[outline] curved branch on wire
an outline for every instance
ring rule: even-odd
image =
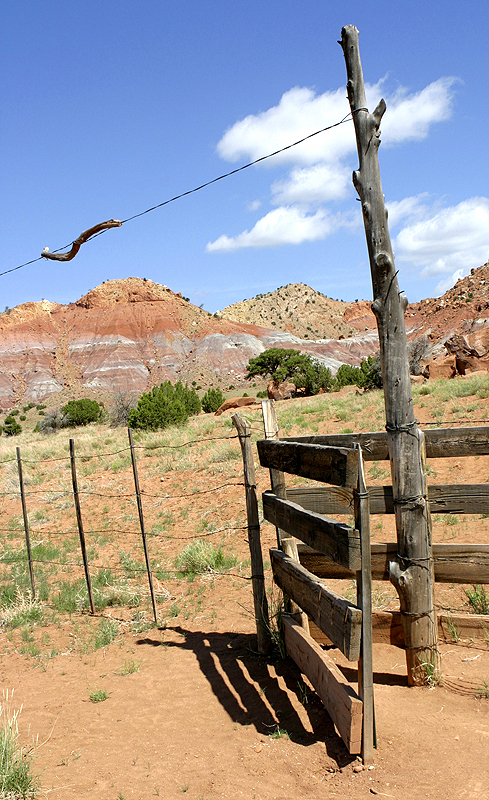
[[[60,261],[68,261],[74,258],[78,252],[82,244],[95,235],[107,229],[122,226],[122,221],[113,219],[101,223],[83,232],[77,239],[73,241],[70,251],[66,253],[50,253],[48,248],[46,248],[42,251],[41,256],[48,259]]]

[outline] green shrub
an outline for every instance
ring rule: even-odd
[[[129,427],[134,428],[154,430],[168,427],[172,425],[184,424],[190,416],[197,414],[202,410],[200,400],[195,390],[183,384],[179,381],[173,386],[169,380],[158,386],[153,387],[151,391],[142,395],[138,402],[137,408],[131,410],[129,416]]]
[[[218,388],[216,389],[210,388],[204,395],[202,399],[202,409],[205,413],[209,413],[214,412],[222,405],[224,401],[224,397],[221,390]]]
[[[19,418],[21,422],[26,420],[26,416],[27,415],[23,414],[22,415],[21,414]]]
[[[22,432],[22,428],[20,424],[16,421],[12,415],[10,415],[5,418],[3,428],[3,433],[7,436],[11,436],[18,435]]]
[[[104,409],[103,403],[98,403],[97,401],[84,398],[82,399],[69,401],[61,410],[66,417],[66,426],[71,427],[86,425],[92,422],[98,421],[102,416]]]
[[[10,411],[10,416],[14,417],[19,415],[19,411],[18,409],[14,409]]]
[[[377,356],[370,356],[365,360],[362,361],[359,367],[343,364],[339,368],[335,377],[335,384],[338,389],[348,385],[355,385],[362,389],[383,388],[382,376],[380,358],[377,354]]]

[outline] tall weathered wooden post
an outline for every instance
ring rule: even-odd
[[[427,500],[426,478],[423,470],[424,434],[418,429],[413,410],[404,316],[408,300],[399,291],[383,196],[378,158],[378,148],[380,144],[380,123],[386,107],[383,99],[371,114],[367,108],[362,68],[360,59],[357,28],[351,25],[343,28],[341,42],[347,69],[347,89],[355,130],[360,168],[353,173],[353,182],[361,201],[370,263],[374,300],[372,307],[377,320],[384,387],[385,407],[396,521],[398,548],[396,560],[390,563],[390,577],[399,595],[405,641],[409,684],[416,685],[423,684],[437,667],[437,630],[433,594],[434,578],[431,551],[431,522]]]

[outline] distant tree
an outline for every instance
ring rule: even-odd
[[[315,395],[322,389],[329,392],[333,384],[332,372],[317,360],[306,354],[293,349],[270,348],[258,356],[250,359],[247,368],[246,380],[257,376],[268,377],[277,382],[292,381],[298,389],[304,389],[307,395]]]
[[[179,382],[173,385],[169,380],[152,388],[150,392],[144,394],[140,397],[136,408],[131,410],[129,416],[129,427],[134,428],[155,430],[185,423],[189,417],[199,413],[201,409],[200,400],[195,390]]]

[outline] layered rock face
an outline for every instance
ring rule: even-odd
[[[72,304],[26,303],[0,315],[0,407],[6,409],[20,403],[40,401],[67,388],[71,396],[86,391],[139,393],[165,380],[193,382],[205,388],[220,382],[222,387],[243,385],[248,360],[271,347],[295,348],[317,358],[334,372],[343,363],[358,365],[363,358],[379,351],[375,320],[367,301],[350,304],[331,301],[303,284],[291,285],[258,299],[259,303],[254,312],[251,301],[229,308],[231,319],[219,314],[213,315],[193,305],[166,287],[137,277],[106,282]],[[429,376],[450,376],[461,370],[488,369],[489,365],[489,262],[461,280],[441,298],[428,300],[407,306],[406,327],[409,338],[426,335],[430,351],[423,367],[430,366]],[[443,343],[456,333],[464,337],[465,345],[449,356]],[[253,323],[264,318],[264,300],[276,314],[268,328]],[[339,338],[313,338],[312,333],[328,330],[330,325]]]
[[[355,364],[378,348],[376,334],[371,331],[343,341],[325,340],[314,342],[300,339],[292,334],[216,317],[190,303],[164,286],[135,278],[106,282],[72,304],[28,303],[0,316],[0,407],[9,408],[18,403],[37,402],[66,388],[140,393],[150,386],[166,380],[195,381],[202,386],[211,385],[219,378],[233,384],[242,384],[249,358],[273,346],[297,348],[316,357],[335,371],[344,362]]]

